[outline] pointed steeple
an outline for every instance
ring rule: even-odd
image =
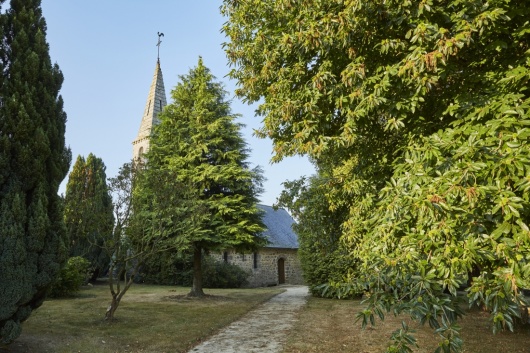
[[[159,59],[157,59],[156,67],[145,107],[143,116],[138,134],[136,138],[133,142],[133,158],[137,159],[149,149],[149,140],[153,126],[159,123],[157,116],[167,104],[164,83]]]

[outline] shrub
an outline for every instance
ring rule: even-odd
[[[184,258],[170,254],[167,254],[151,259],[144,265],[138,278],[142,283],[168,285],[191,286],[193,278],[193,266],[191,257]],[[250,273],[233,264],[217,261],[207,255],[202,258],[203,287],[208,288],[238,288],[243,286],[248,283],[247,279],[250,275]]]
[[[173,253],[162,253],[150,258],[142,265],[140,272],[136,277],[135,281],[143,283],[161,285],[168,285],[191,286],[192,270],[192,258],[189,256],[183,257]]]
[[[204,257],[202,261],[203,283],[203,287],[208,288],[238,288],[248,283],[247,279],[250,275],[250,272],[244,270],[240,267],[234,264],[216,261],[210,257]]]
[[[90,262],[84,258],[79,256],[69,258],[65,266],[61,270],[55,281],[52,285],[48,293],[49,297],[63,297],[71,295],[79,290],[82,285],[87,282],[90,274]]]

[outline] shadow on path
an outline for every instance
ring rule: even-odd
[[[262,304],[255,309],[249,312],[237,321],[224,328],[217,334],[188,351],[188,353],[228,353],[245,352],[276,353],[281,351],[285,337],[295,321],[295,314],[306,302],[308,294],[308,286],[282,286],[286,291],[277,295],[268,301]]]

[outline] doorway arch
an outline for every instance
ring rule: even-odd
[[[285,259],[283,258],[279,258],[277,262],[278,276],[278,283],[280,284],[284,284],[285,282]]]

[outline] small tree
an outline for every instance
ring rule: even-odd
[[[181,81],[172,92],[173,102],[160,115],[160,124],[155,128],[147,158],[146,173],[168,173],[175,176],[175,181],[183,184],[190,188],[191,203],[196,203],[209,215],[201,220],[200,231],[181,233],[177,235],[184,238],[180,243],[186,244],[186,248],[193,252],[194,274],[190,296],[203,296],[201,266],[202,251],[213,251],[228,248],[250,248],[260,243],[259,233],[264,229],[260,211],[257,207],[257,196],[261,189],[262,178],[260,169],[250,169],[247,160],[249,151],[240,133],[241,125],[234,121],[239,116],[231,113],[229,102],[225,98],[226,94],[221,85],[203,64],[202,58],[199,58],[198,65],[186,75],[180,77]]]
[[[134,173],[131,164],[124,164],[120,169],[117,176],[109,179],[109,189],[113,197],[113,210],[115,219],[115,223],[111,238],[107,238],[104,247],[107,253],[111,258],[109,270],[109,286],[112,298],[109,306],[104,317],[111,322],[114,318],[114,314],[118,307],[122,298],[133,282],[135,271],[133,271],[131,278],[125,277],[125,287],[121,288],[120,279],[121,273],[115,274],[121,265],[125,276],[129,258],[127,256],[129,248],[124,237],[124,233],[132,213],[132,192]]]
[[[186,196],[186,192],[180,183],[176,182],[173,175],[165,173],[157,173],[155,178],[153,173],[147,174],[141,166],[134,166],[131,162],[121,167],[118,175],[114,178],[109,179],[110,189],[114,197],[114,214],[116,221],[112,236],[105,241],[105,248],[111,259],[109,274],[109,287],[112,297],[111,302],[106,312],[105,318],[110,321],[114,320],[114,315],[123,297],[134,282],[135,277],[146,260],[160,253],[170,251],[181,251],[186,249],[186,244],[178,241],[186,239],[180,235],[185,232],[194,232],[195,226],[201,216],[200,210],[193,204],[188,201],[193,198]]]
[[[70,243],[70,256],[82,256],[91,263],[91,280],[95,280],[103,270],[108,268],[110,258],[103,247],[106,238],[111,235],[114,221],[112,199],[108,189],[104,163],[101,159],[96,157],[91,152],[86,160],[82,156],[78,157],[69,176],[65,197],[65,221]]]

